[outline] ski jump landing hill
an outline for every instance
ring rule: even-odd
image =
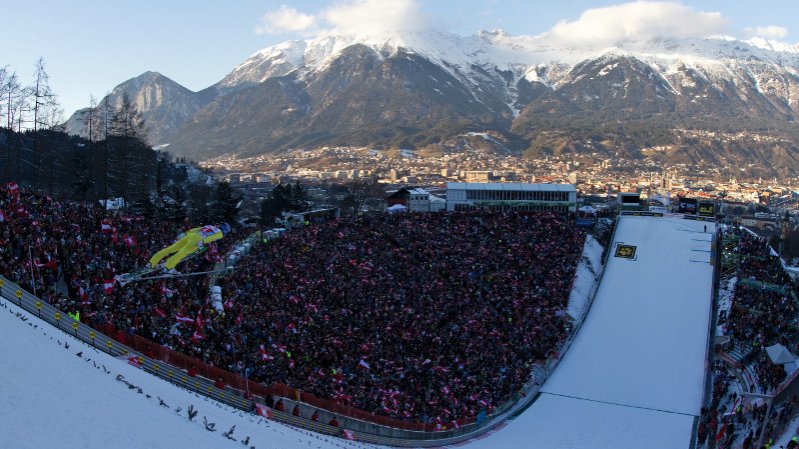
[[[696,418],[699,414],[705,389],[707,349],[713,293],[713,266],[711,262],[711,249],[716,223],[687,220],[680,216],[652,217],[620,216],[605,272],[589,314],[570,348],[531,406],[503,429],[470,444],[468,448],[538,449],[609,448],[687,449],[691,447]]]

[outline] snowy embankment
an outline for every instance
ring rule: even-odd
[[[577,268],[574,282],[568,305],[568,315],[580,322],[583,318],[591,297],[595,290],[601,271],[601,260],[603,251],[602,247],[596,239],[589,235],[586,239],[582,256]]]
[[[43,322],[2,298],[0,302],[0,351],[3,367],[0,371],[0,413],[3,425],[0,434],[0,448],[124,449],[133,447],[158,448],[222,449],[226,448],[289,449],[370,448],[374,446],[316,434],[308,431],[296,429],[234,409],[166,382],[130,365],[125,361],[100,352]],[[187,413],[190,407],[198,413],[191,422]]]

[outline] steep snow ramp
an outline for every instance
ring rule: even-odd
[[[0,414],[2,421],[0,436],[0,448],[28,449],[45,448],[107,449],[146,448],[238,449],[253,447],[257,449],[342,449],[371,448],[375,446],[340,439],[293,428],[234,409],[166,382],[107,354],[100,352],[26,313],[3,297],[0,301],[0,351],[3,367],[0,371]],[[189,405],[199,413],[192,422],[187,419]],[[206,430],[203,420],[214,424],[215,431]],[[229,439],[222,435],[230,431],[232,426],[236,426]]]
[[[689,448],[695,417],[700,411],[704,388],[707,341],[712,295],[713,268],[709,261],[715,224],[686,220],[681,217],[642,217],[622,216],[619,222],[606,269],[591,310],[571,347],[541,391],[541,395],[529,409],[495,434],[472,444],[472,449],[485,447],[561,449],[584,447],[617,449],[622,448],[676,449]],[[619,250],[621,244],[635,249],[631,250]]]

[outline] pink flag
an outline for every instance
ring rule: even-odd
[[[192,318],[178,314],[175,317],[176,320],[180,322],[193,322],[194,320]]]
[[[196,330],[195,331],[192,336],[191,340],[195,343],[204,338],[202,334]]]

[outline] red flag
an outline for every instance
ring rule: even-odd
[[[354,441],[355,440],[355,436],[353,432],[349,430],[345,429],[343,429],[342,432],[342,437],[345,439]]]
[[[368,370],[370,369],[370,366],[365,360],[361,359],[360,360],[358,364],[358,367]]]
[[[80,298],[84,300],[87,300],[88,298],[88,292],[84,289],[82,285],[79,285],[78,288],[78,293]]]
[[[57,264],[55,259],[51,258],[48,262],[44,263],[40,263],[38,260],[34,261],[34,265],[38,268],[42,268],[51,270],[52,271],[56,272],[58,271]]]
[[[717,443],[724,438],[725,433],[727,425],[727,424],[725,421],[717,434],[715,438],[715,442]]]
[[[128,363],[133,366],[139,368],[141,367],[141,363],[139,361],[138,357],[134,356],[129,356],[128,359]]]
[[[240,326],[243,320],[243,312],[241,312],[235,320],[235,324]]]
[[[161,317],[164,318],[166,317],[166,313],[159,308],[158,306],[155,306],[154,310],[156,314],[157,314]]]
[[[257,414],[261,416],[265,417],[269,419],[273,419],[273,414],[271,410],[267,407],[266,406],[261,404],[255,403],[255,406]]]
[[[8,191],[15,197],[19,195],[19,188],[17,183],[15,182],[11,182],[6,185]]]
[[[111,223],[109,219],[103,219],[101,223],[101,232],[105,233],[109,233],[112,232],[112,228]]]
[[[108,280],[104,280],[103,283],[103,288],[106,295],[110,295],[113,292],[115,280],[114,279],[110,279]]]
[[[137,242],[135,237],[131,235],[130,235],[123,237],[123,241],[129,246],[132,247],[136,246]]]

